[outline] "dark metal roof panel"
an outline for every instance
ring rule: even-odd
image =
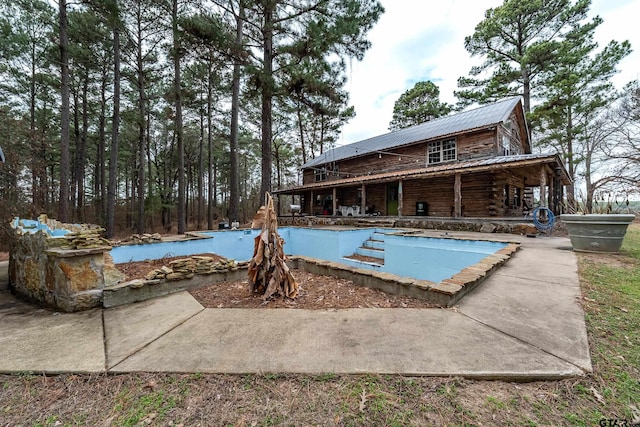
[[[511,113],[521,99],[520,97],[512,97],[495,103],[433,120],[417,125],[367,139],[330,150],[304,164],[301,168],[306,168],[389,149],[417,142],[459,133],[465,131],[482,128],[504,122],[508,119]]]

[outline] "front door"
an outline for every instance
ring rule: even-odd
[[[398,183],[391,183],[387,185],[387,205],[386,214],[389,216],[398,216]]]

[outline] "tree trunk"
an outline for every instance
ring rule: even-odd
[[[304,129],[301,114],[301,104],[299,100],[298,99],[297,106],[297,114],[299,130],[301,147],[302,157],[302,161],[304,165],[307,161],[307,157],[304,139]]]
[[[85,203],[85,190],[84,183],[87,141],[89,121],[88,101],[89,81],[89,77],[87,73],[84,77],[82,92],[82,127],[80,135],[80,143],[77,149],[76,157],[77,161],[76,166],[76,178],[77,196],[76,200],[77,204],[77,217],[80,223],[85,221],[84,205]]]
[[[213,71],[211,61],[208,64],[208,73],[207,77],[208,81],[207,94],[207,135],[208,157],[208,192],[207,203],[208,207],[207,212],[207,227],[209,230],[213,229],[213,212],[215,195],[214,188],[214,164],[215,160],[213,150],[212,110],[213,96],[212,77]]]
[[[585,166],[585,183],[586,187],[585,212],[589,214],[593,213],[593,199],[594,195],[595,187],[592,182],[591,168],[592,160],[592,154],[588,151],[584,162]]]
[[[138,125],[138,158],[137,207],[137,233],[141,234],[145,233],[145,195],[146,179],[145,172],[146,140],[146,100],[144,70],[142,46],[143,38],[141,24],[142,26],[142,18],[138,15],[137,24],[137,35],[138,39],[136,55],[137,69],[138,101],[138,112],[139,116]]]
[[[178,207],[177,212],[178,216],[177,233],[183,235],[186,231],[186,222],[185,178],[185,159],[183,134],[181,87],[180,54],[181,47],[179,39],[178,22],[178,0],[173,0],[172,5],[173,52],[174,78],[175,114],[175,129],[177,142],[178,158]]]
[[[152,159],[150,146],[151,144],[150,136],[151,124],[150,126],[151,118],[148,109],[146,113],[147,115],[146,124],[147,128],[146,133],[146,157],[148,174],[147,181],[148,188],[147,193],[149,200],[153,200],[153,178],[154,180],[152,165]],[[149,209],[148,213],[149,221],[151,227],[153,230],[155,223],[155,213],[153,209]]]
[[[31,43],[31,64],[30,87],[30,103],[29,107],[30,111],[30,133],[31,143],[34,147],[36,146],[35,105],[36,100],[35,77],[36,70],[35,67],[35,43]],[[35,149],[31,151],[32,161],[31,167],[32,175],[32,182],[31,186],[32,202],[33,207],[37,209],[38,203],[38,197],[37,192],[39,189],[37,177],[38,161],[38,157],[37,152],[39,151]]]
[[[71,86],[71,96],[73,100],[73,119],[74,125],[73,129],[74,133],[73,138],[73,143],[75,148],[74,157],[69,161],[71,162],[70,169],[71,174],[70,179],[70,206],[73,213],[77,208],[77,195],[78,165],[78,158],[80,142],[80,115],[81,109],[78,94],[79,96],[79,88]],[[77,218],[69,218],[69,220],[73,220],[77,222]]]
[[[575,179],[575,169],[573,155],[573,118],[571,106],[569,106],[567,112],[567,126],[566,130],[567,140],[567,162],[568,172],[571,182],[567,187],[567,200],[570,213],[575,211],[575,189],[574,185]]]
[[[261,201],[264,205],[264,196],[271,191],[272,141],[272,102],[274,86],[273,73],[273,16],[275,5],[273,1],[266,1],[264,7],[264,26],[262,30],[263,36],[263,65],[261,122],[262,126],[261,151],[261,171],[262,175],[261,184]]]
[[[68,25],[66,0],[59,0],[59,24],[61,71],[61,143],[60,166],[60,182],[59,197],[58,220],[66,223],[69,219],[69,181],[70,161],[69,148],[70,130],[69,79],[68,48]]]
[[[198,157],[197,184],[197,208],[196,229],[201,230],[204,213],[204,205],[203,207],[204,195],[203,179],[204,169],[204,157],[205,131],[205,119],[204,117],[205,111],[203,107],[203,96],[201,91],[200,97],[201,105],[199,106],[200,134],[199,138]]]
[[[235,46],[237,50],[235,54],[232,85],[232,96],[230,148],[230,190],[229,213],[229,218],[231,222],[238,221],[239,215],[238,209],[239,197],[238,149],[238,127],[239,103],[241,61],[239,57],[239,51],[242,44],[243,32],[244,8],[241,0],[239,6],[239,13],[237,18]]]
[[[324,131],[325,127],[324,118],[324,114],[321,114],[320,119],[320,154],[324,154]]]
[[[114,64],[114,73],[113,77],[114,81],[113,108],[112,131],[112,136],[109,169],[109,175],[107,201],[107,216],[106,233],[108,239],[114,236],[115,209],[117,184],[119,137],[120,105],[120,44],[118,24],[114,24],[113,34]]]
[[[97,176],[98,176],[95,190],[95,194],[99,194],[99,201],[98,210],[100,213],[100,223],[104,224],[106,219],[107,203],[106,170],[106,132],[105,128],[106,124],[106,102],[107,74],[105,70],[103,77],[101,87],[101,106],[99,122],[99,132],[97,160]]]

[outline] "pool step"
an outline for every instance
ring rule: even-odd
[[[375,232],[371,234],[370,239],[370,240],[383,241],[384,241],[384,239],[385,233],[379,232]]]
[[[358,247],[355,252],[354,255],[362,256],[372,258],[374,259],[368,262],[369,263],[384,265],[384,234],[379,232],[372,232],[368,239],[363,242],[362,246]]]
[[[384,250],[384,241],[382,240],[376,240],[372,238],[370,238],[364,242],[362,246],[365,248]]]
[[[357,256],[358,255],[376,258],[384,260],[384,250],[361,246],[361,247],[357,248],[356,251]]]

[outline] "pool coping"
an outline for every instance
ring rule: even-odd
[[[429,235],[418,230],[405,229],[390,232],[394,234],[416,236],[428,238],[442,238],[456,240],[477,240],[504,243],[505,247],[485,257],[478,262],[467,267],[450,277],[437,282],[401,276],[390,273],[349,266],[342,263],[298,255],[288,256],[288,267],[315,274],[350,280],[359,285],[381,290],[390,294],[414,297],[441,307],[450,307],[455,304],[476,287],[520,249],[520,243],[511,241],[458,237],[446,235],[437,236]],[[146,300],[182,291],[200,288],[222,282],[240,280],[247,277],[246,266],[240,266],[226,271],[195,274],[192,278],[176,280],[158,279],[137,279],[104,288],[102,301],[104,308],[112,307]]]

